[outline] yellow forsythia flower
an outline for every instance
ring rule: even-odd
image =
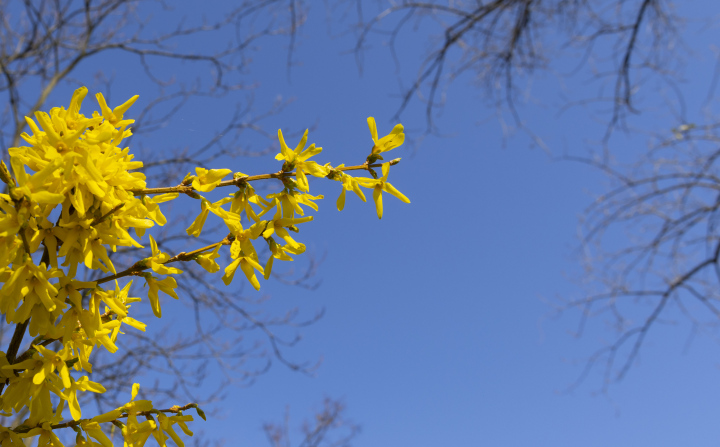
[[[366,202],[366,199],[361,189],[360,189],[358,181],[353,177],[341,171],[334,171],[335,175],[334,179],[342,182],[343,190],[342,188],[341,193],[337,200],[336,205],[338,210],[341,211],[344,209],[346,194],[346,190],[355,192],[358,197],[364,202]],[[345,166],[342,164],[337,167],[340,168]]]
[[[169,254],[163,253],[159,250],[156,242],[152,236],[149,236],[151,246],[152,256],[146,260],[148,266],[157,273],[162,274],[178,274],[182,273],[182,270],[173,267],[169,267],[165,264],[170,258]]]
[[[229,169],[213,169],[209,170],[199,167],[195,167],[197,176],[192,180],[192,185],[195,190],[203,192],[210,192],[221,182],[223,177],[233,172]]]
[[[148,295],[153,312],[156,317],[160,318],[162,314],[160,305],[158,292],[161,291],[175,299],[180,299],[174,289],[177,288],[177,281],[172,277],[167,277],[161,280],[158,280],[150,274],[148,273],[143,275],[149,288]]]
[[[306,130],[298,146],[292,151],[285,142],[281,130],[278,130],[278,136],[281,146],[281,153],[276,155],[276,160],[285,160],[284,171],[296,170],[298,189],[305,192],[309,191],[309,186],[306,175],[307,173],[316,177],[325,177],[329,172],[327,168],[318,164],[314,161],[308,161],[309,158],[322,152],[322,148],[316,147],[312,143],[306,150],[305,147],[307,140],[308,130]]]
[[[5,447],[26,447],[21,437],[16,433],[10,429],[6,427],[0,426],[0,446]]]
[[[405,137],[402,124],[398,124],[392,129],[391,133],[378,140],[378,135],[376,123],[373,117],[368,117],[367,120],[369,128],[374,144],[371,153],[374,154],[379,154],[393,149],[403,144]]]
[[[194,259],[200,266],[210,273],[214,273],[219,271],[220,267],[215,260],[215,259],[219,257],[219,250],[221,246],[219,243],[213,251],[204,253],[196,256]]]
[[[106,391],[103,386],[95,382],[90,381],[87,376],[83,376],[76,381],[71,378],[71,386],[66,388],[65,392],[68,398],[68,403],[72,418],[77,422],[82,416],[82,412],[77,397],[77,391],[84,391],[82,392],[90,391],[96,393],[103,393]]]
[[[253,235],[249,235],[243,240],[237,239],[232,243],[230,251],[233,262],[225,268],[225,273],[222,278],[223,282],[227,285],[231,283],[238,266],[243,271],[247,278],[256,290],[260,290],[260,285],[255,274],[253,268],[264,274],[263,267],[259,264],[257,254],[249,240]],[[257,229],[258,235],[262,232],[262,227],[258,225]]]
[[[200,236],[203,227],[209,213],[212,212],[225,220],[232,220],[236,216],[231,216],[231,213],[221,208],[221,206],[232,201],[231,197],[226,197],[215,203],[211,203],[203,197],[201,200],[201,212],[191,225],[191,226],[186,229],[186,234],[197,237]]]
[[[381,220],[383,213],[382,192],[385,191],[395,196],[405,203],[410,203],[410,200],[390,184],[386,181],[389,173],[390,163],[382,163],[382,171],[383,175],[381,179],[361,178],[356,179],[362,187],[373,188],[373,196],[376,207],[377,215]]]

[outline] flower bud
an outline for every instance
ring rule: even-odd
[[[3,161],[0,160],[0,180],[3,180],[2,181],[10,186],[14,186],[16,185],[6,165]]]

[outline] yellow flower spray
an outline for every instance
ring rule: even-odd
[[[88,117],[79,112],[88,89],[76,89],[68,108],[58,107],[26,119],[31,132],[21,134],[28,146],[10,148],[10,169],[0,161],[0,178],[7,186],[7,194],[0,194],[0,312],[17,327],[7,352],[0,352],[1,399],[0,408],[5,417],[27,411],[28,417],[19,427],[0,427],[1,446],[23,446],[23,439],[37,437],[40,445],[62,446],[54,430],[69,428],[77,432],[76,445],[113,445],[101,428],[112,424],[120,428],[126,446],[142,446],[151,436],[162,446],[169,438],[182,447],[181,433],[192,436],[186,424],[194,418],[183,413],[192,409],[205,419],[196,403],[157,410],[149,400],[137,400],[140,385],[133,386],[130,402],[114,410],[88,418],[79,406],[78,392],[105,393],[104,385],[90,381],[92,353],[98,348],[116,353],[122,324],[144,332],[146,325],[130,316],[142,298],[129,296],[130,276],[142,276],[148,288],[147,298],[155,316],[162,317],[159,293],[178,299],[176,276],[184,273],[174,263],[195,261],[211,275],[224,269],[223,282],[230,285],[239,267],[253,288],[260,289],[260,279],[269,279],[274,260],[291,261],[306,249],[289,234],[315,219],[306,213],[308,208],[317,212],[319,196],[311,196],[308,176],[340,181],[342,186],[337,208],[344,208],[346,189],[354,192],[365,202],[361,188],[372,189],[378,217],[383,216],[382,193],[387,192],[406,202],[410,201],[387,181],[389,169],[401,159],[375,164],[388,151],[404,143],[403,125],[397,125],[390,134],[379,139],[374,118],[368,118],[373,145],[363,165],[333,167],[308,160],[323,151],[312,143],[307,149],[307,130],[294,150],[289,148],[279,130],[280,153],[275,157],[284,163],[277,172],[252,176],[226,169],[197,168],[176,186],[147,188],[144,175],[134,170],[143,166],[121,142],[132,134],[126,115],[136,96],[111,110],[100,92],[96,96],[100,109]],[[148,239],[152,255],[122,270],[114,265],[107,253],[119,247],[143,248],[140,240],[148,228],[168,222],[160,207],[183,194],[199,201],[199,214],[186,233],[198,237],[211,214],[223,220],[230,233],[217,243],[173,255],[163,252],[151,235]],[[261,180],[280,180],[284,190],[262,198],[249,184]],[[237,191],[214,203],[200,195],[225,186]],[[102,271],[105,275],[90,283],[76,280],[78,268]],[[26,331],[35,338],[27,352],[17,352]],[[223,267],[217,263],[222,247],[229,246],[230,263]],[[267,243],[268,260],[261,260],[254,244]],[[347,171],[368,170],[373,178],[351,177]],[[46,347],[56,341],[63,346],[58,352]],[[89,300],[81,300],[82,290],[89,292]],[[56,223],[47,219],[55,210]],[[373,168],[383,169],[379,179]]]

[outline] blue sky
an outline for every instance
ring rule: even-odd
[[[342,398],[348,408],[347,416],[363,427],[354,446],[492,446],[718,445],[718,348],[710,337],[698,336],[687,346],[690,327],[684,319],[653,332],[628,377],[601,394],[602,378],[595,369],[573,393],[565,392],[579,376],[585,359],[613,338],[613,332],[594,319],[582,339],[572,337],[580,315],[553,313],[558,299],[580,297],[582,272],[578,254],[578,216],[606,184],[600,172],[581,164],[558,160],[533,145],[523,131],[504,135],[496,115],[469,78],[461,77],[447,90],[447,100],[435,119],[444,136],[424,136],[424,104],[415,100],[402,116],[406,134],[417,142],[392,152],[403,161],[391,171],[389,181],[413,201],[407,205],[386,195],[384,219],[378,221],[373,207],[348,194],[346,209],[340,213],[334,208],[339,185],[314,179],[310,191],[326,195],[314,222],[303,225],[298,238],[314,256],[325,258],[315,276],[322,284],[314,291],[267,282],[256,296],[269,295],[264,310],[277,313],[297,306],[307,316],[325,308],[322,320],[301,330],[303,341],[287,353],[292,360],[323,361],[313,378],[276,364],[252,386],[227,388],[227,397],[211,409],[219,416],[193,426],[213,437],[231,439],[226,445],[266,446],[261,423],[280,420],[287,405],[295,429],[326,396]],[[252,95],[256,111],[270,106],[278,96],[297,99],[281,113],[262,122],[267,131],[297,132],[312,126],[309,141],[325,148],[318,161],[360,165],[371,142],[365,119],[374,115],[382,136],[393,128],[390,119],[399,105],[397,76],[407,81],[416,71],[427,42],[410,33],[399,41],[401,62],[399,74],[380,39],[364,55],[364,71],[361,77],[351,50],[355,46],[352,34],[328,38],[325,12],[317,1],[300,32],[290,78],[286,69],[286,39],[263,40],[241,78],[259,82]],[[585,155],[603,135],[604,127],[581,109],[557,115],[560,91],[579,93],[590,83],[590,76],[567,79],[562,87],[554,74],[539,72],[528,92],[532,100],[519,106],[526,125],[546,142],[552,155]],[[214,134],[242,95],[220,101],[191,103],[160,131],[137,144],[164,150],[196,144]],[[694,50],[683,88],[692,112],[704,101],[715,59],[709,44],[716,41],[716,28],[687,37]],[[154,92],[132,75],[141,68],[120,58],[106,61],[105,71],[117,74],[111,97],[115,103],[140,93],[139,106],[152,100]],[[223,160],[217,165],[250,174],[277,171],[277,162],[269,155],[260,158]],[[646,148],[646,137],[617,133],[610,142],[611,151],[630,158]],[[634,120],[636,125],[674,126],[666,111],[660,110]],[[182,304],[166,303],[167,320],[182,319]],[[267,140],[247,134],[246,148],[262,149]],[[180,6],[176,12],[194,16],[197,6]],[[69,88],[55,95],[64,105]],[[652,84],[643,98],[653,102]],[[559,60],[558,67],[573,65]]]

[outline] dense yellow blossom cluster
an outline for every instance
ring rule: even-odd
[[[65,427],[76,431],[76,445],[113,446],[102,427],[113,425],[120,428],[125,447],[142,446],[151,436],[163,447],[170,438],[178,446],[184,445],[174,428],[192,436],[185,422],[194,420],[183,412],[193,408],[204,418],[202,411],[194,404],[160,410],[146,400],[136,400],[139,385],[134,385],[129,403],[107,413],[84,419],[77,392],[104,393],[105,387],[90,380],[92,370],[91,355],[96,348],[117,352],[116,340],[125,325],[144,332],[146,325],[129,316],[130,308],[142,298],[129,296],[133,275],[144,278],[151,309],[160,318],[160,291],[178,300],[176,276],[183,272],[172,263],[194,261],[210,273],[219,272],[220,248],[228,244],[231,263],[224,268],[223,281],[229,285],[239,267],[256,290],[261,287],[255,271],[268,280],[275,259],[290,261],[306,249],[291,237],[298,225],[312,220],[303,207],[318,211],[316,201],[324,197],[309,195],[308,175],[342,182],[337,208],[343,210],[346,189],[366,200],[361,188],[372,189],[378,217],[383,217],[382,192],[387,192],[406,202],[410,201],[387,181],[390,167],[400,160],[376,164],[382,154],[404,143],[403,126],[397,125],[389,135],[379,139],[374,119],[367,118],[374,144],[364,164],[349,167],[321,165],[309,159],[323,150],[313,144],[306,148],[307,130],[295,150],[289,148],[279,130],[281,170],[275,173],[250,176],[227,169],[198,169],[175,187],[147,188],[144,175],[133,171],[143,166],[121,143],[132,134],[125,114],[138,96],[111,110],[100,93],[96,95],[100,110],[87,117],[79,112],[87,90],[84,86],[75,92],[68,108],[55,108],[26,119],[32,133],[21,135],[28,145],[9,149],[11,171],[0,161],[0,179],[6,184],[6,193],[0,195],[0,311],[16,330],[6,352],[0,352],[0,413],[7,418],[27,410],[27,419],[15,427],[0,427],[0,447],[23,446],[27,438],[37,438],[39,447],[63,445],[54,431]],[[199,237],[210,212],[224,221],[230,233],[216,244],[172,256],[161,251],[152,236],[147,235],[152,255],[119,272],[108,254],[119,246],[144,248],[140,241],[147,229],[167,222],[158,205],[177,198],[181,193],[200,201],[200,212],[186,233]],[[282,181],[283,191],[261,197],[249,183],[263,178]],[[214,203],[200,195],[219,187],[234,187],[235,193]],[[78,269],[100,270],[104,276],[91,282],[77,280]],[[34,338],[30,349],[19,355],[18,350],[26,331]],[[254,243],[267,243],[268,259],[262,264]],[[354,178],[345,172],[366,169],[373,178]],[[372,168],[381,166],[380,179]],[[57,352],[48,347],[62,347]]]

